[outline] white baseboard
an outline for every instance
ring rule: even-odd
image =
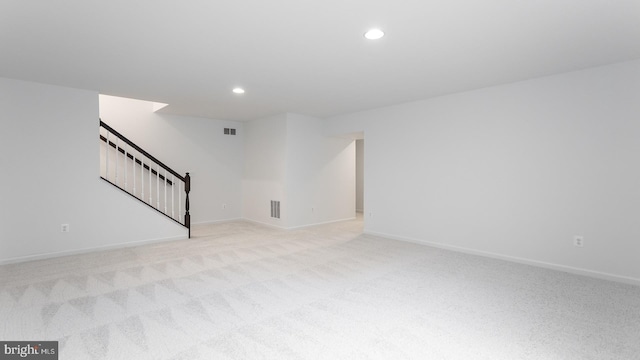
[[[333,220],[323,222],[308,224],[299,226],[291,227],[286,228],[286,229],[291,230],[304,228],[321,225],[329,224],[339,222],[353,220],[357,218],[355,217],[351,217],[349,218],[348,218]]]
[[[241,218],[240,220],[264,226],[271,228],[282,230],[287,230],[287,228],[273,224],[259,221],[253,219],[245,218]]]
[[[236,218],[233,218],[217,220],[207,221],[192,223],[191,222],[192,227],[194,225],[198,225],[217,224],[230,222],[239,221],[243,221],[244,219],[240,217]]]
[[[177,236],[162,238],[143,240],[109,245],[65,251],[56,252],[41,254],[24,256],[5,259],[0,259],[0,265],[5,265],[30,261],[41,260],[59,257],[82,254],[110,250],[119,249],[138,246],[156,243],[164,242],[187,239],[186,233],[184,236]]]
[[[364,234],[374,236],[415,243],[448,250],[492,258],[523,264],[549,269],[566,272],[579,275],[640,286],[640,279],[626,276],[608,273],[587,269],[552,263],[531,259],[507,255],[451,245],[414,238],[369,231],[364,231]]]
[[[241,220],[262,225],[269,227],[278,229],[283,230],[293,230],[322,225],[339,222],[353,220],[357,217],[351,217],[349,218],[339,219],[322,222],[302,225],[298,226],[290,227],[285,227],[258,221],[252,219],[244,218]]]

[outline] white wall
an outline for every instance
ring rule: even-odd
[[[327,133],[331,135],[365,131],[367,143],[365,232],[410,240],[599,276],[640,283],[640,70],[640,61],[625,63],[537,79],[331,118],[327,120]],[[584,248],[573,247],[573,235],[585,236]]]
[[[110,185],[99,179],[98,106],[98,93],[0,78],[0,165],[3,170],[0,183],[0,263],[4,263],[110,247],[155,240],[186,237],[186,229],[116,190]],[[70,233],[61,233],[60,226],[65,223],[70,225]]]
[[[290,228],[353,218],[355,214],[355,140],[336,137],[326,137],[323,133],[323,120],[296,114],[287,114],[287,147],[286,182],[288,217],[287,224]]]
[[[352,218],[355,214],[354,202],[355,192],[355,146],[352,140],[323,136],[323,120],[295,114],[283,114],[272,117],[245,122],[245,173],[243,182],[244,190],[244,217],[250,220],[284,228],[292,228]],[[281,200],[281,219],[270,218],[270,200]]]
[[[244,136],[242,123],[238,122],[161,114],[153,112],[153,102],[100,95],[100,118],[106,123],[180,174],[190,173],[192,184],[190,196],[190,210],[192,224],[211,222],[233,219],[242,217],[242,197],[243,151]],[[224,135],[223,128],[237,128],[237,136]]]
[[[356,142],[356,203],[355,207],[358,212],[364,212],[364,148],[364,139],[357,139]]]
[[[254,120],[246,122],[244,127],[245,135],[245,162],[243,183],[243,217],[249,220],[280,227],[286,227],[288,211],[285,194],[287,121],[286,113],[268,118]],[[281,219],[270,218],[270,204],[272,200],[281,201]]]

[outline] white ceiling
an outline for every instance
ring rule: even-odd
[[[106,94],[169,103],[162,112],[222,119],[245,120],[286,112],[322,117],[362,110],[611,63],[640,58],[640,0],[282,0],[102,0],[0,0],[0,76],[93,90]],[[363,32],[374,25],[386,31],[385,37],[375,42],[364,40]],[[239,97],[230,91],[239,84],[247,93]]]

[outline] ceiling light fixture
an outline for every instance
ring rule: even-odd
[[[364,35],[364,37],[370,40],[376,40],[381,38],[384,36],[384,32],[381,30],[377,28],[375,28],[367,31]]]
[[[237,87],[232,90],[234,92],[232,93],[239,94],[244,94],[245,92],[245,90],[243,88]]]

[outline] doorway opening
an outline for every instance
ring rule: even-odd
[[[357,216],[361,216],[364,212],[364,139],[356,139],[356,157],[355,155],[356,162],[355,166],[356,170],[356,190],[355,207]]]

